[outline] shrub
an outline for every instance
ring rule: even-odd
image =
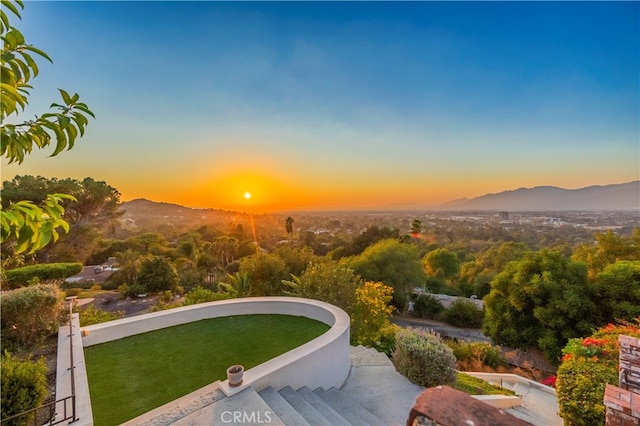
[[[180,271],[179,276],[179,285],[188,291],[195,289],[195,288],[203,285],[203,279],[201,274],[199,271],[192,269],[188,269],[186,270]]]
[[[351,339],[353,344],[360,345],[371,346],[380,341],[381,337],[381,330],[390,325],[390,317],[394,307],[388,305],[392,301],[393,288],[386,286],[380,282],[367,282],[355,290],[355,300],[351,317]]]
[[[422,318],[436,319],[439,313],[443,311],[444,307],[441,302],[430,294],[422,294],[415,299],[414,311],[414,315],[418,316]]]
[[[125,316],[125,311],[120,311],[110,312],[101,310],[97,308],[93,305],[88,305],[87,307],[79,311],[80,326],[86,326],[110,321],[122,318]]]
[[[430,387],[441,385],[454,385],[456,378],[456,359],[451,349],[441,341],[437,335],[418,329],[402,329],[396,335],[396,347],[393,353],[392,360],[397,370],[413,382],[421,386]]]
[[[115,281],[107,280],[106,281],[100,284],[102,290],[116,290],[118,289],[118,285]]]
[[[62,314],[63,306],[62,292],[54,285],[37,285],[4,292],[0,297],[1,332],[3,341],[17,344],[24,347],[37,343],[56,331]]]
[[[396,334],[401,328],[394,324],[391,323],[386,326],[380,329],[378,337],[376,341],[372,342],[372,347],[381,352],[385,353],[386,355],[391,356],[396,344]]]
[[[220,292],[216,292],[201,287],[197,287],[197,288],[187,293],[184,297],[184,305],[190,305],[214,301],[224,300],[232,298],[228,293]]]
[[[5,271],[6,278],[5,279],[6,286],[11,289],[29,285],[30,282],[45,282],[53,280],[61,280],[77,274],[83,270],[83,265],[80,263],[52,263],[48,264],[37,264]]]
[[[485,366],[495,370],[506,365],[507,363],[499,347],[487,343],[479,342],[468,342],[448,340],[445,342],[452,350],[458,362],[458,368],[467,371],[476,371]]]
[[[6,351],[1,358],[0,379],[2,384],[1,389],[1,417],[6,418],[40,406],[44,401],[48,392],[46,375],[47,369],[43,358],[36,362],[29,359],[22,361],[15,359]],[[9,425],[25,424],[33,419],[33,415],[19,419],[19,421],[6,423]]]
[[[141,293],[169,290],[173,290],[178,286],[179,282],[178,274],[174,266],[167,258],[160,256],[153,256],[153,257],[143,260],[137,278],[137,283],[145,289]]]
[[[87,281],[83,281],[85,282],[65,282],[60,285],[60,288],[65,289],[76,289],[87,290],[91,288],[95,283]]]
[[[482,327],[483,317],[484,316],[483,311],[476,306],[473,302],[463,299],[459,299],[452,303],[450,307],[443,312],[442,319],[446,322],[456,327],[473,328],[478,328]]]
[[[147,289],[141,284],[135,282],[131,284],[125,284],[118,286],[118,290],[123,296],[136,297],[137,295],[146,293]]]
[[[592,336],[582,339],[571,339],[563,350],[564,355],[560,366],[557,371],[556,388],[561,417],[567,426],[581,426],[604,425],[605,421],[604,391],[607,383],[617,385],[619,380],[618,365],[618,336],[622,334],[634,337],[640,337],[640,319],[636,319],[636,324],[616,325],[611,324],[596,331]]]

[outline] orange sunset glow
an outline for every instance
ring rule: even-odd
[[[73,149],[51,158],[51,150],[33,151],[22,164],[2,162],[2,180],[21,175],[82,179],[89,176],[117,188],[123,201],[143,198],[198,208],[211,208],[255,213],[302,210],[413,209],[434,207],[453,200],[518,189],[549,185],[570,189],[635,181],[640,175],[637,2],[363,2],[356,5],[349,2],[29,2],[23,24],[30,43],[46,51],[55,63],[42,62],[24,118],[42,114],[58,97],[57,87],[79,94],[96,116]],[[180,60],[166,54],[166,17],[179,16],[185,24],[168,41],[171,49],[182,51]],[[72,22],[73,36],[51,30],[51,22]],[[168,81],[176,68],[189,66],[188,77]],[[103,34],[112,34],[135,43],[113,43]],[[605,24],[600,17],[615,16]]]

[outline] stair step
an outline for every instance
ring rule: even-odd
[[[393,366],[391,361],[385,353],[379,352],[373,348],[369,348],[365,351],[362,351],[351,355],[351,364],[354,366]]]
[[[331,423],[327,419],[310,404],[301,396],[289,386],[277,391],[297,412],[301,414],[310,425],[315,426],[325,426]]]
[[[348,378],[340,390],[344,394],[348,395],[363,407],[381,419],[387,424],[404,424],[416,398],[424,391],[423,387],[413,384],[405,377],[401,375],[391,366],[352,366]]]
[[[282,395],[272,387],[270,386],[258,392],[258,393],[278,417],[288,426],[311,426],[302,415],[284,399]]]
[[[351,346],[350,349],[350,354],[353,355],[367,350],[368,348],[362,345],[357,345],[359,346]]]
[[[244,426],[285,426],[285,422],[281,420],[253,388],[249,387],[230,397],[226,397],[215,402],[193,413],[174,422],[170,423],[173,426],[197,426],[210,425],[241,424]]]
[[[318,396],[326,402],[343,417],[349,422],[354,425],[386,426],[384,422],[347,395],[334,388],[325,391],[324,389],[319,388],[312,391]]]
[[[327,425],[338,426],[351,426],[351,424],[327,403],[305,386],[297,390],[297,392],[301,397],[309,403],[319,412],[320,412],[327,421]]]

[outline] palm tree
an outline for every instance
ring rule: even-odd
[[[130,249],[123,252],[119,252],[115,253],[116,261],[121,274],[124,278],[125,282],[129,284],[133,283],[136,279],[142,258],[141,254]]]
[[[285,223],[286,231],[289,235],[290,233],[290,239],[292,239],[293,233],[293,224],[295,221],[295,219],[293,217],[289,216],[285,218]]]
[[[238,272],[234,274],[227,274],[228,279],[230,283],[224,283],[220,282],[219,286],[232,295],[238,298],[245,297],[249,295],[250,287],[250,283],[251,277],[246,271],[242,274]]]

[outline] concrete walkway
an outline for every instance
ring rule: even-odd
[[[513,374],[485,373],[465,372],[465,374],[480,378],[492,384],[499,385],[505,388],[513,391],[522,398],[522,405],[505,411],[534,425],[543,426],[562,426],[564,423],[562,419],[558,414],[559,408],[556,394],[553,388],[538,383]]]

